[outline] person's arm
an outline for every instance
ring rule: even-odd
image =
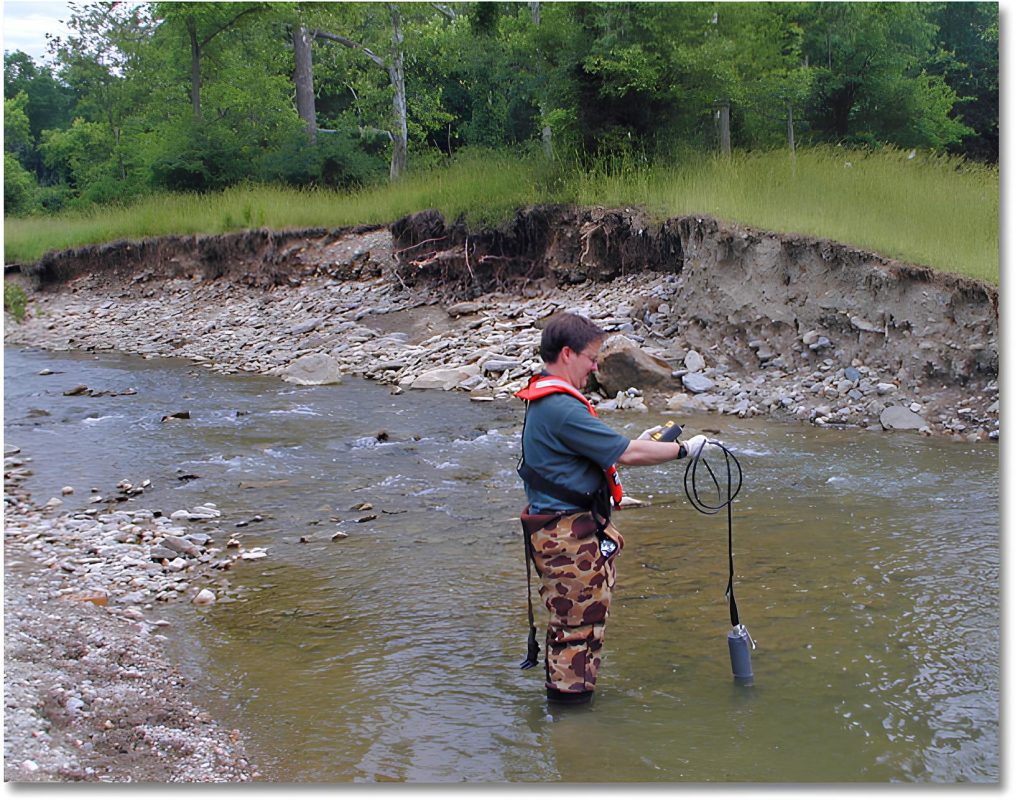
[[[705,454],[718,449],[718,445],[708,440],[704,435],[699,434],[682,443],[678,441],[670,442],[662,442],[649,439],[635,439],[631,441],[618,460],[618,464],[626,466],[639,466],[656,465],[688,455]]]
[[[682,457],[687,454],[685,446],[679,442],[662,442],[649,439],[633,439],[618,460],[618,464],[625,466],[641,466],[656,465]]]

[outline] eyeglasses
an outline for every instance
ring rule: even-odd
[[[590,355],[585,352],[578,353],[583,356],[589,360],[593,365],[598,365],[599,356],[598,352],[594,355]]]

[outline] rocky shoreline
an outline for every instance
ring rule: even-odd
[[[12,446],[5,445],[4,617],[5,621],[4,740],[4,780],[10,782],[246,782],[260,777],[245,752],[241,732],[224,728],[195,702],[193,681],[173,667],[163,644],[171,624],[160,617],[159,603],[184,598],[199,604],[212,604],[222,582],[211,570],[225,570],[232,561],[213,548],[208,533],[184,529],[183,522],[215,520],[218,515],[208,506],[162,518],[149,510],[102,512],[96,507],[73,513],[62,512],[59,497],[37,506],[21,485],[31,472],[30,459]]]
[[[296,383],[327,384],[352,374],[390,385],[392,392],[456,389],[482,402],[511,396],[538,367],[539,328],[554,311],[574,310],[594,318],[609,334],[593,398],[602,410],[618,407],[651,410],[656,416],[698,412],[857,428],[868,436],[903,428],[970,442],[999,439],[996,291],[958,279],[936,277],[829,243],[770,236],[697,218],[651,229],[634,215],[592,210],[554,238],[530,220],[483,240],[429,215],[386,228],[255,235],[223,242],[221,237],[110,246],[66,254],[6,279],[21,281],[28,291],[28,317],[19,324],[5,314],[5,342],[10,345],[188,359],[218,373],[263,373]],[[59,497],[38,505],[20,489],[29,463],[14,450],[5,454],[6,781],[239,781],[259,779],[237,732],[224,730],[189,701],[185,679],[173,671],[160,644],[160,602],[214,602],[233,560],[258,557],[220,533],[214,506],[182,509],[166,518],[151,511],[61,513]],[[121,486],[112,491],[142,495],[144,486]],[[634,256],[646,259],[642,270],[629,267]],[[526,244],[504,249],[512,235]]]
[[[422,281],[420,271],[436,257],[405,261],[389,229],[372,229],[288,240],[289,266],[281,274],[275,257],[268,287],[249,272],[208,279],[201,266],[172,255],[173,269],[78,274],[29,298],[30,317],[20,325],[7,318],[5,342],[54,350],[118,351],[146,356],[184,357],[220,373],[253,372],[305,383],[337,382],[348,373],[406,389],[462,389],[478,399],[510,397],[539,366],[538,341],[541,323],[555,311],[574,310],[594,318],[609,334],[594,398],[605,409],[637,394],[654,410],[754,416],[875,430],[910,429],[972,441],[1000,438],[996,292],[983,287],[939,285],[921,273],[907,281],[885,268],[903,288],[889,300],[861,286],[854,294],[873,296],[866,305],[839,297],[853,273],[811,288],[812,297],[788,311],[765,297],[771,288],[760,278],[746,288],[763,296],[750,306],[732,291],[744,291],[742,269],[721,282],[714,251],[690,260],[685,243],[681,272],[640,271],[601,281],[561,282],[549,268],[514,292],[489,292],[461,301],[442,280]],[[895,305],[916,292],[922,296],[909,319]],[[876,317],[891,305],[891,323]],[[946,326],[941,317],[962,320]]]

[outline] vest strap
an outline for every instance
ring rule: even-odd
[[[534,470],[522,460],[517,467],[517,472],[523,481],[539,491],[563,501],[581,510],[590,510],[594,507],[595,493],[583,493],[549,480]]]

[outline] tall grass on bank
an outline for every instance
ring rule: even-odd
[[[799,149],[794,159],[786,150],[735,155],[730,159],[697,156],[666,165],[626,165],[619,169],[602,168],[575,175],[575,203],[613,206],[637,201],[658,218],[700,213],[762,229],[830,239],[904,261],[969,276],[997,285],[999,281],[1000,187],[998,169],[951,157],[892,149],[871,152],[832,147]]]
[[[999,178],[997,169],[941,156],[893,150],[869,152],[823,147],[798,150],[794,159],[785,151],[737,154],[729,159],[695,153],[655,165],[632,159],[603,162],[589,169],[548,164],[537,157],[516,157],[500,152],[465,152],[445,166],[409,175],[397,184],[364,188],[354,191],[304,190],[251,186],[208,195],[162,194],[119,208],[97,208],[52,217],[5,218],[5,263],[31,263],[48,251],[119,240],[174,234],[214,234],[251,228],[294,229],[391,222],[406,214],[434,207],[451,220],[463,214],[472,228],[493,225],[510,217],[517,208],[543,203],[644,207],[656,219],[701,213],[763,229],[832,239],[906,261],[971,276],[997,285],[999,281]]]
[[[117,241],[167,235],[215,234],[264,227],[275,229],[335,228],[363,224],[386,224],[415,211],[437,207],[449,220],[465,214],[473,226],[493,225],[511,216],[517,208],[549,199],[540,187],[544,166],[538,160],[514,158],[499,152],[472,153],[434,170],[408,175],[401,182],[346,191],[251,185],[231,188],[219,193],[162,193],[122,206],[106,206],[48,216],[38,215],[24,218],[4,217],[4,263],[32,263],[49,251]]]

